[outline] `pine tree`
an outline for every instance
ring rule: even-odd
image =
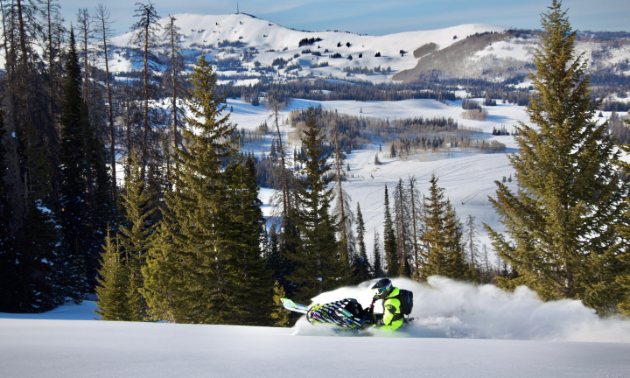
[[[357,203],[357,235],[359,250],[359,255],[367,260],[367,255],[365,243],[364,238],[366,230],[365,225],[362,214],[360,209],[360,205],[361,204]]]
[[[411,234],[410,227],[413,223],[411,217],[411,210],[410,199],[406,189],[404,188],[402,179],[400,179],[394,190],[394,205],[395,215],[394,220],[397,244],[396,248],[398,252],[398,259],[399,263],[398,268],[398,275],[402,277],[409,277],[411,272],[408,260],[409,256],[409,244],[411,244]]]
[[[627,209],[623,199],[628,190],[613,166],[620,158],[613,139],[607,134],[605,125],[599,125],[594,115],[598,103],[593,103],[589,89],[589,76],[585,74],[587,65],[582,55],[574,55],[576,32],[572,30],[560,1],[554,0],[547,13],[542,15],[543,34],[541,42],[534,56],[535,72],[531,74],[534,90],[527,112],[534,127],[521,123],[516,128],[519,153],[509,156],[519,187],[518,193],[512,193],[506,185],[497,182],[497,199],[489,199],[505,225],[509,238],[496,232],[486,225],[495,250],[515,270],[513,277],[496,279],[500,287],[511,289],[521,285],[528,285],[544,300],[564,298],[581,299],[586,305],[603,313],[618,303],[623,293],[614,280],[629,267],[620,260],[622,252],[615,245],[619,237],[615,227],[622,222],[621,214]]]
[[[140,292],[144,299],[147,306],[146,311],[146,319],[152,321],[164,321],[175,322],[175,317],[172,311],[178,299],[178,289],[184,285],[183,278],[183,272],[180,265],[181,260],[176,252],[172,240],[169,235],[169,231],[165,223],[161,223],[154,234],[150,249],[147,253],[145,265],[141,267],[143,282],[143,286]]]
[[[626,273],[618,275],[616,282],[626,294],[622,294],[619,303],[619,308],[625,316],[630,316],[630,268],[630,253],[627,252],[630,248],[627,243],[620,243],[619,249],[626,253],[620,254],[619,258],[626,267]],[[626,207],[624,215],[624,223],[617,226],[617,229],[623,241],[630,240],[630,206],[628,205],[630,202],[630,198],[626,197]],[[618,164],[624,171],[623,173],[627,175],[630,171],[630,164],[620,160]],[[621,147],[626,154],[630,154],[630,145],[625,144]],[[628,118],[623,120],[630,128],[630,111],[628,111]]]
[[[228,121],[229,113],[221,115],[225,107],[220,96],[215,93],[216,77],[209,62],[202,55],[194,68],[191,79],[192,89],[185,102],[189,116],[183,120],[188,127],[182,128],[184,138],[188,141],[184,146],[175,149],[175,168],[172,175],[173,191],[166,194],[165,200],[166,208],[160,230],[163,243],[170,242],[177,255],[175,259],[178,265],[177,279],[173,301],[169,304],[161,304],[161,308],[166,308],[176,322],[193,323],[226,323],[229,318],[229,297],[224,284],[233,272],[227,270],[223,262],[231,257],[224,254],[223,233],[218,216],[225,193],[223,178],[221,173],[222,163],[233,151],[232,137],[235,127]]]
[[[465,260],[465,255],[461,241],[462,235],[462,226],[458,219],[450,200],[444,198],[444,189],[438,187],[438,178],[432,174],[429,196],[425,198],[424,209],[422,220],[426,228],[421,238],[427,249],[424,263],[420,269],[420,279],[424,281],[431,275],[441,275],[448,278],[461,279],[468,278],[468,265]]]
[[[364,242],[365,226],[359,205],[357,203],[357,209],[358,213],[357,218],[357,231],[359,240],[359,249],[358,254],[355,255],[352,260],[352,267],[354,278],[354,282],[357,283],[363,282],[371,278],[373,273],[372,268],[368,259],[365,244]]]
[[[272,321],[272,325],[282,327],[288,326],[289,322],[289,311],[285,310],[282,305],[281,298],[285,298],[285,292],[282,286],[277,281],[274,285],[273,294],[273,303],[275,304],[275,308],[272,312],[271,317]]]
[[[146,255],[151,245],[151,236],[154,228],[150,223],[150,218],[155,209],[150,207],[149,196],[145,188],[145,183],[140,179],[141,170],[136,159],[133,159],[130,169],[131,174],[127,177],[125,193],[122,194],[122,203],[124,207],[126,220],[119,228],[120,233],[119,240],[125,256],[125,267],[128,271],[129,281],[129,286],[135,289],[129,289],[130,304],[128,304],[129,320],[141,320],[145,318],[146,303],[140,294],[140,289],[144,286],[141,271],[145,264]]]
[[[385,210],[384,233],[384,244],[385,260],[387,264],[387,270],[386,272],[388,277],[394,277],[398,275],[399,271],[399,267],[396,236],[390,210],[388,189],[385,185],[385,195],[384,204]]]
[[[96,312],[101,318],[101,320],[128,320],[127,294],[128,283],[121,257],[117,238],[112,238],[109,229],[107,235],[101,256],[101,267],[98,272],[99,273],[98,284],[96,288],[96,295],[98,299]]]
[[[61,284],[68,289],[68,295],[78,301],[88,289],[89,283],[84,279],[89,272],[88,264],[90,265],[92,245],[87,244],[87,235],[91,233],[86,221],[85,217],[88,212],[89,199],[86,194],[86,184],[83,178],[87,176],[88,165],[85,154],[87,147],[85,143],[85,137],[88,131],[88,124],[87,107],[81,96],[81,75],[78,58],[75,46],[74,34],[71,29],[69,49],[66,55],[66,78],[64,86],[64,100],[62,104],[61,157],[61,169],[62,181],[60,190],[61,220],[63,238],[62,253],[69,264],[64,273],[66,277]]]
[[[380,278],[385,276],[385,272],[383,271],[382,262],[380,239],[378,231],[375,232],[374,241],[373,254],[374,258],[373,269],[374,269],[373,278]]]
[[[420,231],[423,227],[421,225],[421,216],[423,207],[422,204],[422,197],[419,191],[416,187],[416,180],[415,176],[409,177],[409,196],[411,211],[411,225],[412,237],[411,235],[414,257],[414,262],[412,272],[412,278],[419,281],[419,270],[421,263],[421,254],[419,250],[420,248],[418,244]]]
[[[346,254],[342,252],[335,236],[339,228],[339,222],[337,218],[330,215],[330,204],[334,196],[333,188],[326,188],[332,178],[328,173],[331,168],[327,161],[328,155],[324,151],[323,138],[315,121],[313,109],[309,108],[307,117],[306,126],[302,140],[304,155],[299,157],[300,161],[304,163],[305,175],[298,183],[297,197],[301,207],[292,209],[291,214],[299,233],[299,239],[295,253],[287,253],[287,257],[295,263],[295,269],[288,278],[298,288],[297,299],[307,300],[323,292],[342,286],[350,281],[350,269]]]
[[[465,225],[466,227],[466,245],[468,249],[468,254],[467,252],[468,260],[470,265],[473,270],[478,269],[477,258],[479,253],[477,243],[477,236],[478,232],[477,229],[477,225],[475,222],[476,217],[469,214],[466,219]]]
[[[258,198],[259,189],[256,183],[256,173],[254,161],[250,158],[244,161],[242,155],[235,153],[225,171],[226,196],[218,212],[219,222],[223,230],[222,243],[221,249],[226,256],[224,268],[233,270],[234,276],[232,280],[225,280],[224,285],[230,291],[229,298],[230,323],[249,325],[268,325],[271,321],[271,315],[275,306],[273,301],[274,291],[274,281],[271,270],[267,269],[267,262],[262,255],[261,244],[264,234],[263,226],[264,220],[261,208],[262,203]]]

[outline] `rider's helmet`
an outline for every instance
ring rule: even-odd
[[[391,280],[387,279],[388,278],[383,278],[374,284],[371,289],[375,290],[374,299],[383,299],[387,297],[393,290],[393,286]]]

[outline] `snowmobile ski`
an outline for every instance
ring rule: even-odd
[[[307,314],[308,312],[308,306],[301,304],[297,304],[292,301],[292,300],[285,298],[281,298],[281,302],[282,302],[284,308],[290,311],[295,312],[302,314]]]

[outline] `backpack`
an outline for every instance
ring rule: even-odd
[[[403,315],[410,315],[412,311],[413,305],[413,293],[410,291],[402,289],[399,289],[399,294],[394,298],[396,298],[400,301],[401,305],[400,310]]]

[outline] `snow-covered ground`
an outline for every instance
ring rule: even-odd
[[[395,71],[413,68],[417,62],[413,55],[414,50],[428,43],[436,43],[438,49],[443,49],[469,35],[486,32],[503,32],[506,27],[483,24],[466,24],[438,30],[419,31],[399,33],[383,36],[360,35],[343,31],[324,31],[306,32],[286,28],[276,23],[243,14],[213,15],[186,14],[175,14],[176,23],[181,29],[181,44],[188,54],[198,55],[202,47],[213,59],[223,59],[229,57],[239,57],[246,48],[256,48],[258,52],[253,59],[243,65],[251,70],[256,60],[264,66],[270,66],[274,59],[292,60],[289,64],[299,63],[302,69],[298,72],[298,76],[306,76],[312,73],[317,76],[345,77],[344,67],[390,68]],[[139,64],[130,61],[123,52],[114,52],[110,62],[110,72],[124,72]],[[112,47],[127,47],[131,38],[131,32],[112,38]],[[389,75],[355,75],[356,79],[380,82],[392,79],[393,72]],[[218,51],[218,43],[225,41],[241,43],[241,47],[233,46],[232,50]],[[322,39],[311,45],[299,46],[299,42],[306,38]],[[310,68],[310,65],[328,61],[329,66],[320,68]],[[256,79],[247,79],[234,83],[238,85],[249,85]],[[167,18],[162,18],[158,23],[163,27],[169,22]],[[302,52],[307,49],[321,54],[320,56]],[[329,58],[335,52],[341,54],[341,58]],[[104,65],[104,58],[100,57],[99,65]],[[379,58],[375,56],[377,52],[381,54]],[[349,60],[350,54],[354,58]]]
[[[493,182],[514,174],[506,155],[517,150],[512,136],[491,136],[492,129],[505,125],[509,132],[518,121],[528,121],[524,108],[514,105],[500,104],[494,107],[485,107],[489,114],[485,121],[466,120],[461,118],[461,100],[446,104],[433,100],[413,100],[382,102],[329,101],[323,102],[295,99],[282,115],[281,120],[287,120],[290,110],[320,105],[328,110],[337,110],[339,114],[359,115],[392,120],[422,116],[426,118],[441,117],[453,117],[462,126],[482,129],[487,140],[497,140],[506,145],[506,153],[485,154],[465,153],[455,153],[450,156],[435,157],[415,155],[406,160],[390,159],[387,151],[379,152],[376,144],[366,149],[355,151],[346,158],[350,168],[348,180],[344,185],[352,200],[352,210],[356,212],[356,203],[360,203],[367,229],[366,242],[368,250],[372,251],[374,232],[379,231],[382,243],[383,205],[385,184],[391,191],[401,177],[404,181],[413,176],[417,177],[419,190],[426,195],[430,177],[434,173],[439,177],[439,184],[453,203],[462,221],[469,214],[475,216],[478,225],[484,222],[501,231],[500,221],[487,199],[495,194],[496,186]],[[253,130],[266,120],[270,123],[264,106],[255,107],[241,101],[228,99],[228,106],[234,109],[230,119],[240,128]],[[486,233],[480,230],[480,242],[489,245]],[[293,129],[284,124],[281,130],[285,133],[292,133]],[[382,165],[374,165],[374,158],[377,153]],[[292,151],[296,144],[290,142],[287,150]],[[251,148],[257,154],[262,153],[261,148]],[[509,186],[516,188],[514,180]],[[267,144],[265,152],[270,152]]]
[[[426,118],[441,117],[452,117],[463,127],[482,129],[485,140],[496,140],[506,145],[506,152],[489,154],[469,153],[454,153],[450,156],[437,156],[411,155],[408,160],[391,159],[386,149],[379,153],[377,144],[354,152],[346,157],[350,167],[344,187],[352,199],[351,211],[356,212],[357,202],[361,205],[367,231],[365,239],[369,254],[372,250],[375,230],[379,232],[383,243],[384,197],[385,184],[391,192],[400,178],[407,181],[412,175],[416,177],[419,190],[424,194],[428,193],[429,181],[433,173],[439,178],[439,186],[445,188],[445,195],[450,198],[462,222],[469,214],[475,216],[479,231],[480,246],[485,243],[491,250],[487,234],[481,226],[484,222],[499,232],[504,229],[488,200],[489,196],[495,197],[496,187],[494,181],[515,176],[507,155],[517,152],[517,146],[512,136],[492,136],[492,130],[504,126],[510,133],[518,122],[530,123],[524,107],[499,103],[495,106],[483,107],[489,113],[484,121],[462,119],[461,99],[447,104],[434,100],[422,99],[399,101],[319,101],[294,99],[280,116],[281,130],[285,136],[293,134],[293,129],[286,123],[291,110],[320,106],[329,110],[336,110],[340,115],[344,114],[394,120],[421,116]],[[264,106],[255,106],[239,100],[228,99],[228,109],[234,109],[230,119],[240,129],[253,130],[266,120],[270,127],[272,121]],[[269,152],[271,140],[262,147],[243,146],[258,155]],[[284,142],[289,152],[298,146],[297,136],[293,135]],[[273,189],[263,189],[262,200],[268,205]],[[266,216],[272,215],[272,207],[267,206],[263,209]],[[506,183],[512,190],[516,190],[516,180]],[[374,158],[377,153],[382,165],[374,165]],[[602,123],[612,112],[603,112]],[[475,99],[481,103],[483,99]]]
[[[280,328],[152,323],[104,322],[92,320],[94,303],[68,304],[48,313],[33,315],[0,313],[0,377],[311,377],[334,376],[349,377],[416,376],[441,377],[630,377],[630,321],[602,320],[578,301],[541,302],[525,287],[510,295],[491,286],[476,287],[433,276],[428,287],[408,280],[393,280],[396,285],[413,291],[415,300],[413,316],[418,320],[405,330],[393,334],[373,332],[373,337],[332,337],[327,331],[312,326],[301,319],[294,328]],[[355,297],[366,306],[370,298],[369,282],[358,287],[341,289],[323,294],[314,300],[321,303],[346,297]]]

